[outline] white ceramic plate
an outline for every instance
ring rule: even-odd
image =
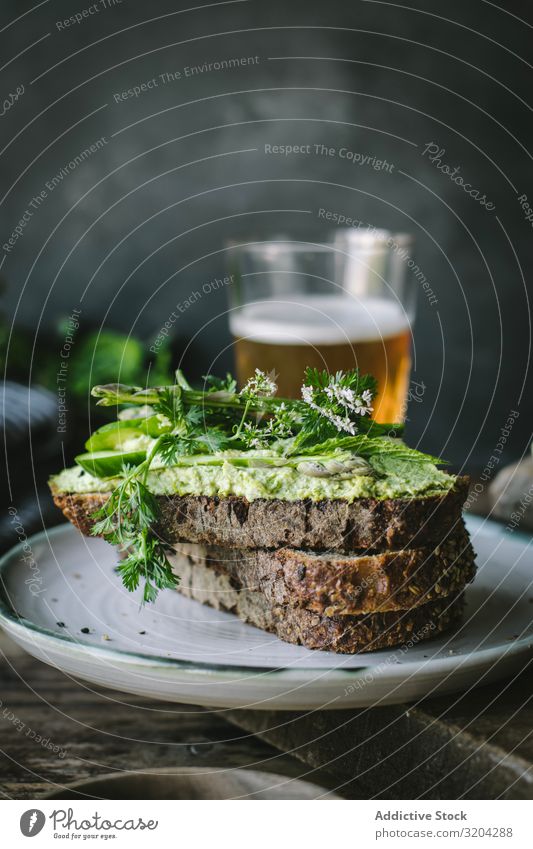
[[[274,709],[346,708],[410,701],[426,696],[468,689],[519,673],[533,654],[533,546],[528,537],[506,533],[498,525],[470,517],[468,524],[478,556],[479,574],[467,592],[467,609],[463,626],[446,636],[409,647],[350,656],[295,647],[242,622],[230,614],[219,612],[170,591],[161,592],[155,605],[140,608],[138,595],[125,592],[115,571],[116,553],[102,540],[84,538],[70,525],[63,525],[29,539],[26,544],[15,548],[0,561],[0,626],[32,655],[72,675],[100,685],[153,698],[208,706]]]

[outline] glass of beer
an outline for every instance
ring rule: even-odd
[[[332,372],[357,368],[363,373],[372,373],[378,382],[378,395],[374,402],[374,416],[378,422],[398,422],[404,419],[411,361],[410,352],[415,299],[414,281],[409,273],[411,238],[404,234],[392,234],[382,230],[339,230],[330,243],[313,243],[286,239],[231,245],[230,327],[234,340],[237,377],[241,386],[258,368],[267,373],[274,372],[279,396],[300,397],[305,367],[310,366]]]

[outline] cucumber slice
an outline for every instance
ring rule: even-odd
[[[124,466],[139,466],[146,458],[146,451],[133,451],[129,452],[113,451],[108,451],[95,451],[79,455],[75,457],[76,462],[86,471],[90,474],[102,478],[117,476],[123,470]]]

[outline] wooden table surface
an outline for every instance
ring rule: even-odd
[[[102,690],[74,679],[33,659],[0,633],[0,791],[5,798],[37,798],[77,780],[105,774],[207,766],[222,777],[245,767],[312,781],[349,798],[533,798],[533,667],[515,680],[457,695],[428,700],[415,706],[393,706],[362,710],[306,713],[214,710],[144,700],[139,697]]]
[[[0,632],[0,791],[3,798],[38,798],[76,781],[113,773],[188,768],[210,768],[225,781],[237,774],[236,770],[243,767],[307,780],[323,786],[334,783],[331,777],[278,750],[254,735],[237,728],[226,720],[223,711],[210,711],[199,707],[151,701],[134,696],[101,689],[75,679],[32,658]]]

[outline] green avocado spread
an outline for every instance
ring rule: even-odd
[[[257,499],[278,499],[289,500],[310,499],[314,501],[336,499],[350,501],[365,497],[381,499],[394,498],[407,498],[443,494],[453,488],[455,478],[439,469],[430,462],[416,463],[387,456],[377,456],[370,459],[372,474],[355,474],[349,477],[312,477],[291,466],[272,466],[261,468],[243,468],[227,461],[221,456],[219,465],[200,464],[152,468],[147,474],[146,485],[154,495],[178,495],[241,496],[251,501]],[[119,483],[121,478],[97,478],[78,466],[65,469],[50,480],[52,491],[59,493],[111,492]],[[257,455],[264,457],[267,452],[261,451]]]

